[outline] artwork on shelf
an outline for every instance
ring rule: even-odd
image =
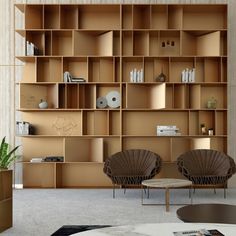
[[[42,109],[47,109],[48,108],[48,104],[46,100],[44,101],[42,98],[39,104],[39,108]]]
[[[174,47],[175,45],[175,41],[171,40],[166,40],[161,42],[161,45],[163,48],[167,47],[165,48],[170,47]]]
[[[216,109],[217,101],[214,97],[211,97],[207,102],[207,108],[210,109]]]
[[[111,91],[104,97],[98,97],[96,101],[96,107],[102,109],[107,107],[107,106],[111,108],[119,108],[120,106],[121,101],[120,94],[118,91]]]
[[[208,135],[210,136],[214,135],[214,131],[213,128],[209,128],[208,131]]]
[[[116,108],[120,107],[120,103],[121,101],[120,97],[120,93],[116,91],[110,91],[106,96],[108,106],[112,108]]]
[[[102,109],[107,107],[107,101],[106,97],[99,97],[98,99],[97,97],[96,103],[96,107]]]
[[[201,124],[201,133],[202,135],[206,135],[207,134],[207,130],[205,124]]]
[[[158,82],[165,82],[166,80],[166,76],[163,72],[163,68],[162,67],[161,73],[156,77],[155,81]]]
[[[58,135],[71,135],[73,132],[73,130],[78,124],[77,125],[75,121],[74,123],[74,120],[70,117],[57,116],[55,120],[55,122],[53,122],[52,127],[57,130]]]

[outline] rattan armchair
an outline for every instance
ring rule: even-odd
[[[224,197],[226,197],[226,191],[225,191],[227,184],[228,179],[236,172],[235,163],[233,159],[229,156],[221,152],[215,150],[203,149],[195,149],[197,150],[192,150],[185,153],[181,155],[177,158],[177,163],[178,169],[187,179],[191,180],[194,186],[213,186],[214,188],[217,186],[224,186]]]
[[[160,172],[162,161],[159,155],[153,152],[147,150],[139,149],[134,149],[130,150],[125,150],[114,154],[106,159],[104,166],[104,172],[111,180],[113,184],[113,198],[115,198],[115,185],[119,185],[125,188],[126,186],[133,185],[141,185],[142,181],[144,180],[153,178],[156,174]]]

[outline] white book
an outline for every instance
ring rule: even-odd
[[[144,72],[142,68],[140,71],[140,82],[143,83],[144,81]]]
[[[141,71],[139,69],[137,72],[137,83],[141,83]]]
[[[34,44],[32,43],[30,43],[30,55],[33,56],[34,56]]]
[[[181,73],[181,82],[184,83],[185,83],[185,71],[184,69]]]
[[[188,83],[189,81],[189,69],[187,67],[185,70],[185,83]]]
[[[188,74],[188,82],[192,82],[192,71],[193,70],[189,69]]]
[[[158,124],[157,129],[164,130],[162,129],[167,130],[176,130],[177,128],[177,126],[175,125],[159,125]]]
[[[170,133],[169,131],[168,133],[164,132],[165,133],[157,133],[157,136],[179,136],[182,134],[178,132],[173,133],[175,132],[171,133],[173,132]]]
[[[26,56],[30,55],[29,54],[29,41],[26,41]]]
[[[137,69],[135,67],[133,74],[133,82],[136,83],[137,81]]]
[[[133,70],[131,71],[130,72],[130,82],[132,82],[133,84],[134,80],[134,74]]]
[[[191,79],[188,81],[194,83],[195,81],[195,69],[194,67],[191,71]]]

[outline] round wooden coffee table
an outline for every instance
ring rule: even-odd
[[[149,188],[164,188],[165,190],[165,197],[166,211],[169,211],[169,204],[170,206],[169,199],[169,189],[174,188],[189,187],[190,191],[191,203],[192,205],[192,182],[188,180],[180,179],[162,178],[158,179],[151,179],[142,181],[142,199],[142,205],[161,205],[159,204],[152,204],[144,203],[143,200],[143,187],[146,186],[148,190],[148,194],[149,192]],[[176,205],[178,204],[174,204],[172,205]]]
[[[182,207],[177,210],[177,215],[179,219],[185,222],[209,223],[217,223],[236,224],[236,206],[234,205],[220,204],[196,204],[194,205],[190,205]]]

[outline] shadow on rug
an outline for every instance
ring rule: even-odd
[[[50,236],[66,236],[81,232],[89,230],[98,229],[100,228],[111,227],[111,225],[65,225],[60,228]]]

